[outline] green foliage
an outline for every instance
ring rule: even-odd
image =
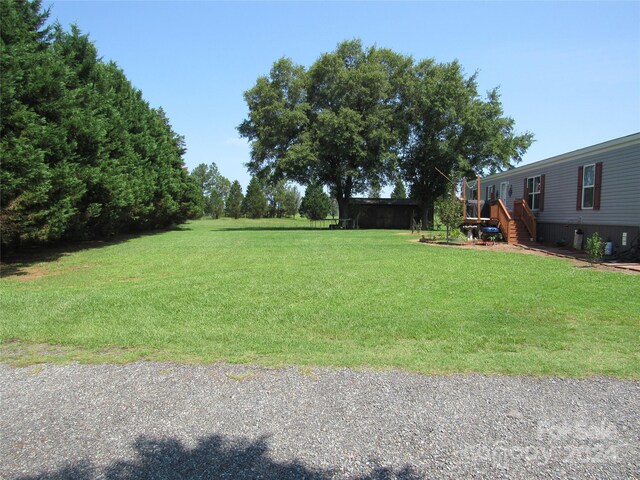
[[[298,214],[301,203],[301,196],[298,189],[295,185],[286,187],[284,194],[283,205],[284,215],[290,217],[294,217]]]
[[[440,64],[431,59],[416,62],[411,58],[386,49],[364,48],[359,40],[340,42],[335,51],[321,55],[308,70],[285,58],[275,62],[268,76],[259,77],[253,88],[244,93],[250,115],[238,128],[240,135],[251,142],[251,159],[247,166],[252,173],[265,177],[291,179],[305,185],[317,182],[330,186],[339,204],[341,218],[349,218],[349,200],[353,194],[365,193],[373,187],[373,194],[399,171],[411,186],[412,197],[423,201],[431,212],[434,200],[446,192],[447,182],[436,172],[456,170],[464,174],[498,171],[518,162],[533,140],[532,134],[515,135],[513,119],[504,116],[497,89],[491,90],[485,99],[478,94],[476,76],[466,77],[459,62]]]
[[[397,178],[394,187],[394,189],[391,194],[391,198],[396,199],[406,199],[407,197],[406,191],[404,183],[401,179]]]
[[[268,216],[277,218],[288,217],[294,217],[298,212],[301,200],[300,192],[295,185],[289,185],[284,181],[280,181],[275,184],[268,184],[264,186],[268,201]]]
[[[331,201],[328,195],[323,190],[322,185],[318,184],[310,184],[307,188],[301,202],[300,209],[300,214],[312,220],[320,220],[326,218],[331,209]]]
[[[439,64],[430,58],[415,65],[411,91],[412,105],[408,111],[407,127],[400,167],[404,177],[411,184],[411,198],[422,200],[429,208],[437,198],[446,193],[449,183],[438,171],[445,172],[456,171],[463,175],[473,176],[477,173],[501,171],[520,161],[533,140],[533,134],[516,135],[514,131],[514,120],[504,116],[498,90],[489,91],[485,100],[478,93],[476,75],[465,76],[463,68],[457,61]]]
[[[257,177],[252,177],[247,188],[246,194],[242,202],[242,211],[247,217],[256,219],[264,217],[267,212],[267,199]]]
[[[369,191],[369,197],[372,198],[381,198],[381,191],[382,189],[380,183],[376,181],[371,184]]]
[[[8,0],[0,2],[0,68],[2,72],[0,129],[2,160],[0,175],[0,219],[3,247],[15,247],[23,243],[43,243],[104,237],[126,231],[162,227],[197,216],[199,208],[197,192],[183,168],[184,140],[173,131],[163,111],[150,108],[115,64],[102,62],[93,43],[74,25],[68,33],[59,27],[43,28],[49,13],[40,11],[40,2]]]
[[[588,254],[590,261],[594,263],[602,260],[604,256],[605,252],[605,247],[606,245],[604,241],[596,231],[595,233],[588,238],[586,242],[586,250]]]
[[[358,40],[340,43],[334,52],[322,55],[308,71],[284,58],[275,62],[268,77],[260,77],[253,88],[244,94],[249,108],[249,116],[238,128],[241,136],[251,141],[251,160],[248,164],[249,171],[257,175],[291,179],[305,185],[315,182],[330,186],[335,193],[342,217],[348,217],[348,202],[353,194],[365,192],[373,184],[381,185],[386,175],[390,173],[395,157],[394,148],[398,143],[398,114],[399,84],[410,68],[410,60],[388,50],[373,48],[364,49]]]
[[[228,196],[231,183],[228,179],[221,175],[216,164],[212,162],[208,167],[206,164],[200,164],[194,168],[190,175],[200,189],[201,193],[201,201],[204,208],[204,213],[214,218],[219,218],[224,215],[225,209],[225,203]]]
[[[233,218],[238,219],[242,214],[242,206],[244,197],[242,191],[240,183],[236,179],[230,186],[229,193],[226,204],[226,215]]]
[[[450,231],[456,231],[463,221],[463,206],[461,201],[457,197],[453,190],[438,198],[435,203],[435,214],[439,220],[446,228],[447,241],[450,241]]]

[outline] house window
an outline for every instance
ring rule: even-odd
[[[534,177],[528,177],[527,181],[528,203],[531,210],[535,211],[540,210],[540,202],[541,182],[541,178],[539,175]]]
[[[593,209],[594,205],[595,191],[595,164],[584,166],[583,172],[582,185],[582,209]]]
[[[509,183],[507,182],[501,182],[500,187],[499,193],[499,197],[506,205],[508,193],[509,187]]]

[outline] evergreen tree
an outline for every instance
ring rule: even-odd
[[[0,148],[2,152],[2,167],[0,171],[0,223],[3,246],[18,246],[22,242],[42,243],[103,237],[126,231],[163,227],[198,215],[200,207],[197,189],[183,167],[184,139],[175,133],[162,109],[152,109],[114,63],[105,64],[99,58],[94,44],[74,25],[68,33],[59,26],[44,28],[49,11],[41,12],[39,1],[3,0],[0,4],[0,89]]]
[[[233,218],[238,219],[242,214],[242,205],[244,196],[243,195],[241,185],[236,179],[231,185],[229,193],[226,204],[226,215]]]
[[[242,212],[247,216],[254,219],[261,218],[267,213],[267,199],[257,177],[252,177],[249,184],[244,198],[242,204]]]
[[[294,217],[297,215],[300,207],[301,200],[301,196],[298,188],[294,185],[285,188],[283,204],[283,210],[285,216]]]
[[[228,195],[230,186],[230,181],[221,175],[216,164],[212,162],[208,167],[206,164],[200,164],[194,168],[190,175],[200,188],[204,209],[204,213],[214,218],[219,218],[225,213],[225,200]]]
[[[394,189],[391,194],[391,198],[396,199],[405,199],[407,198],[406,191],[404,183],[401,179],[398,178],[395,183]]]
[[[323,190],[322,185],[318,184],[311,184],[306,190],[300,206],[300,214],[312,220],[320,220],[326,218],[331,209],[331,201],[328,195]]]
[[[215,218],[221,218],[225,213],[225,206],[230,192],[231,182],[225,177],[219,174],[214,183],[212,194],[212,213]]]
[[[378,181],[374,181],[371,185],[369,191],[369,197],[372,198],[380,198],[381,196],[381,191],[382,189],[380,184]]]

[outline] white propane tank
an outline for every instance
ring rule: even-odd
[[[605,245],[605,256],[611,256],[613,253],[613,244],[611,240],[608,240]]]

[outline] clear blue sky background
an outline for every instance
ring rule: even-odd
[[[249,146],[237,136],[236,126],[248,115],[242,92],[252,87],[259,76],[267,74],[274,61],[285,55],[308,67],[323,53],[334,50],[338,42],[359,37],[366,46],[387,47],[416,59],[433,58],[444,63],[458,58],[469,75],[478,69],[481,92],[499,85],[505,113],[515,119],[517,132],[532,131],[537,139],[523,160],[528,163],[640,131],[640,2],[311,2],[45,1],[42,6],[51,8],[51,20],[58,20],[66,29],[74,22],[94,41],[103,60],[115,60],[152,107],[164,107],[176,132],[185,136],[188,150],[185,159],[190,170],[200,163],[216,162],[222,174],[246,187],[249,177],[243,165],[249,158]]]

